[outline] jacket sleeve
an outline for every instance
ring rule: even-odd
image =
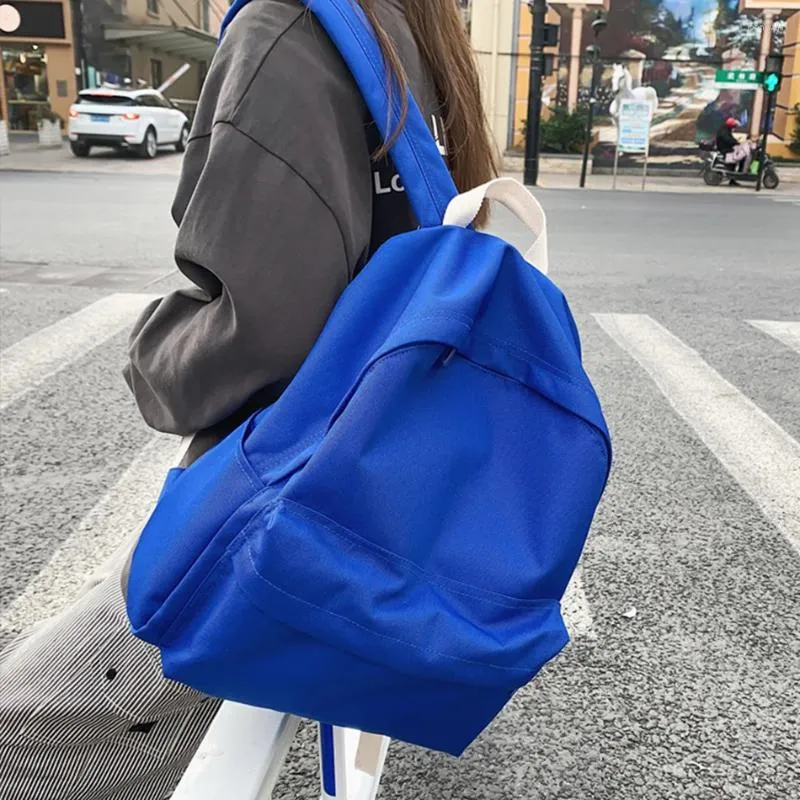
[[[737,146],[738,141],[728,128],[719,131],[717,138],[717,147],[723,152],[730,152]]]
[[[346,242],[334,213],[318,193],[290,165],[228,121],[215,124],[208,135],[190,142],[183,169],[193,185],[179,228],[176,246],[177,265],[195,286],[174,292],[149,306],[133,330],[125,376],[145,420],[153,429],[187,436],[220,423],[266,386],[285,384],[293,377],[319,334],[351,274]]]

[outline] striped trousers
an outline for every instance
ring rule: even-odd
[[[175,787],[219,707],[219,701],[162,677],[158,650],[130,635],[120,582],[122,569],[132,542],[128,542],[84,587],[76,602],[62,613],[12,641],[0,655],[0,800],[163,800]]]

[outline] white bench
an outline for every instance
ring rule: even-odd
[[[297,732],[300,719],[290,715],[230,702],[224,702],[173,795],[171,800],[218,800],[223,797],[234,797],[238,800],[270,800],[284,761]],[[320,775],[320,797],[324,800],[375,800],[389,744],[389,738],[343,728],[319,725]]]

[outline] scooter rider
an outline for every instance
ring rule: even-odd
[[[733,130],[737,127],[738,121],[732,117],[728,117],[720,127],[717,132],[715,142],[717,150],[722,154],[727,167],[732,171],[737,170],[742,173],[747,155],[734,159],[728,156],[741,146],[739,142],[733,134]],[[731,178],[730,185],[738,185],[736,181]]]

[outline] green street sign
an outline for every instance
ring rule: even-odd
[[[781,76],[775,72],[764,73],[763,86],[768,93],[772,93],[776,92],[780,85],[781,81]]]
[[[753,70],[735,70],[717,69],[715,79],[715,85],[720,88],[729,88],[741,90],[753,90],[761,88],[764,77],[764,73]]]

